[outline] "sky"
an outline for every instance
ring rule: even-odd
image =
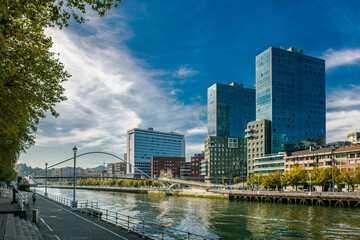
[[[339,1],[317,0],[285,1],[280,0],[244,1],[183,0],[179,1],[159,0],[150,1],[140,0],[123,0],[119,7],[110,11],[102,18],[89,10],[87,16],[89,21],[81,25],[74,23],[67,29],[49,28],[44,32],[53,38],[53,50],[72,76],[70,80],[63,84],[68,100],[57,105],[56,109],[61,117],[55,118],[50,115],[40,121],[35,145],[20,155],[19,162],[35,167],[44,167],[46,161],[50,165],[73,156],[72,148],[76,144],[79,154],[94,151],[104,151],[122,157],[126,150],[126,137],[128,129],[153,127],[157,131],[173,131],[185,134],[187,162],[190,156],[203,150],[206,134],[207,111],[207,88],[216,83],[242,82],[245,87],[255,88],[255,57],[270,46],[285,48],[293,47],[303,49],[304,54],[325,59],[326,63],[327,125],[327,142],[343,141],[348,133],[360,130],[360,27],[360,1],[355,0]]]

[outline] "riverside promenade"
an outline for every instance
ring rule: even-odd
[[[38,209],[40,213],[40,219],[38,227],[39,230],[44,239],[52,239],[56,240],[71,239],[120,239],[127,240],[144,239],[140,235],[106,223],[81,213],[77,211],[73,211],[69,208],[54,201],[45,198],[37,194],[37,200],[34,206],[31,202],[27,209],[26,218],[32,220],[33,219],[32,212],[33,209]],[[17,204],[11,204],[12,199],[9,193],[0,195],[0,206],[1,214],[8,214],[19,209]],[[30,201],[32,193],[26,193]],[[15,225],[15,233],[17,229]]]
[[[39,229],[45,239],[98,239],[122,239],[126,240],[144,239],[140,236],[118,227],[108,224],[103,221],[95,219],[90,216],[81,213],[77,211],[73,211],[69,208],[61,204],[49,199],[45,199],[42,195],[37,195],[37,200],[35,205],[30,204],[32,209],[38,209],[40,213],[40,220]]]

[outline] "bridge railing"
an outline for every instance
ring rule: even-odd
[[[217,239],[219,238],[210,237],[190,232],[184,231],[151,221],[147,221],[136,218],[103,208],[99,208],[97,202],[90,201],[84,200],[78,200],[78,206],[79,210],[84,213],[98,219],[122,228],[126,229],[130,232],[135,232],[143,236],[152,239]],[[71,207],[72,200],[70,199],[48,193],[48,198],[52,199],[66,206]],[[37,191],[38,194],[43,195],[45,193],[41,191]]]

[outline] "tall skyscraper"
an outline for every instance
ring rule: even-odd
[[[245,131],[248,122],[255,120],[255,89],[248,88],[244,88],[242,84],[232,82],[230,85],[219,84],[217,83],[208,88],[208,136],[205,140],[205,157],[200,166],[201,175],[207,180],[214,182],[220,182],[224,179],[232,180],[236,176],[240,176],[241,180],[245,181],[246,177],[246,146]]]
[[[230,85],[219,84],[217,83],[208,88],[208,107],[207,111],[208,115],[208,136],[231,137],[245,137],[245,130],[248,122],[255,120],[255,89],[248,88],[244,88],[242,84],[232,82]]]
[[[151,157],[185,157],[185,144],[184,135],[179,133],[171,132],[163,132],[155,131],[151,128],[146,129],[148,130],[135,128],[128,131],[127,144],[127,160],[130,164],[127,165],[127,173],[129,177],[133,177],[137,178],[141,176],[144,171],[147,175],[151,176]]]
[[[265,119],[271,121],[271,152],[276,153],[284,150],[286,144],[296,143],[305,140],[313,141],[319,144],[325,144],[326,125],[325,92],[325,60],[309,56],[303,55],[303,51],[292,47],[286,50],[270,47],[256,57],[256,120],[261,120]]]

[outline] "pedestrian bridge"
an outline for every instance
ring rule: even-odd
[[[218,188],[222,188],[225,186],[221,184],[214,184],[188,180],[172,178],[159,177],[158,179],[155,179],[155,181],[161,182],[167,185],[168,188],[170,189],[179,184],[188,185],[186,186],[201,188],[208,190],[209,189]]]

